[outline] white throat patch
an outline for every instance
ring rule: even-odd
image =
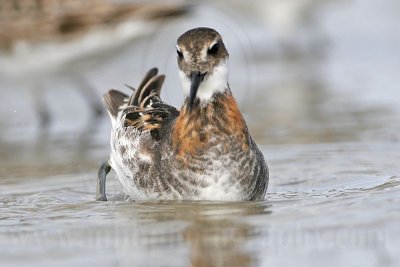
[[[197,92],[197,96],[200,100],[207,101],[211,100],[213,94],[217,92],[221,92],[225,91],[228,87],[228,62],[223,60],[219,65],[215,67],[213,72],[211,75],[207,75],[202,82],[201,82]],[[188,96],[190,91],[191,81],[189,77],[187,77],[185,73],[179,70],[179,74],[182,84],[185,95]]]

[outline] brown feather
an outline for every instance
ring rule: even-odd
[[[140,104],[138,100],[140,95],[143,88],[151,78],[157,75],[158,71],[158,69],[156,68],[152,68],[146,73],[142,81],[137,89],[134,94],[133,93],[129,100],[129,105],[139,106],[139,104]]]
[[[156,75],[151,78],[142,89],[138,98],[138,102],[139,106],[142,106],[142,102],[147,96],[151,95],[152,92],[156,92],[157,96],[161,92],[161,88],[165,79],[165,75]]]
[[[114,89],[112,89],[103,95],[103,100],[107,109],[112,116],[116,118],[119,110],[119,107],[124,104],[125,99],[129,98],[128,97],[127,95],[121,92]]]
[[[154,101],[152,102],[156,102],[153,100],[157,100],[155,101],[161,101],[158,96],[157,96],[155,92],[152,92],[151,94],[144,98],[141,102],[141,103],[140,107],[143,108],[147,107],[150,103],[150,100],[152,100]]]

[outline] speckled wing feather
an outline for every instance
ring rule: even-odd
[[[133,91],[132,95],[130,97],[116,90],[111,90],[102,97],[111,116],[116,118],[120,112],[123,119],[123,124],[125,128],[129,127],[133,127],[144,132],[148,130],[155,139],[159,138],[158,130],[162,128],[164,122],[172,117],[176,117],[180,114],[173,106],[163,103],[160,97],[161,89],[166,75],[157,75],[158,71],[157,68],[152,68],[147,72],[139,86],[136,90],[128,85]]]

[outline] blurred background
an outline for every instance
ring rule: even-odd
[[[1,245],[5,246],[0,255],[6,266],[29,264],[77,266],[86,264],[126,266],[133,263],[142,264],[153,255],[165,260],[153,260],[151,266],[289,266],[292,258],[301,266],[338,266],[350,263],[354,266],[395,266],[398,262],[399,234],[394,225],[399,222],[400,96],[400,2],[396,0],[256,0],[150,1],[116,0],[0,0],[0,223]],[[100,163],[108,157],[110,124],[100,96],[112,87],[130,92],[124,84],[137,86],[145,72],[154,65],[167,76],[162,93],[164,101],[180,107],[183,97],[177,71],[175,46],[177,37],[187,30],[199,26],[211,27],[220,32],[230,54],[230,87],[238,101],[253,136],[262,149],[271,170],[269,193],[265,202],[250,206],[246,204],[199,207],[177,205],[127,204],[118,197],[120,190],[116,179],[109,178],[110,189],[116,200],[107,204],[94,202],[96,173]],[[59,246],[71,233],[75,233],[59,254],[51,254],[54,245]],[[312,230],[317,230],[320,243],[316,242]],[[104,253],[110,247],[119,253]],[[294,237],[292,244],[284,236]],[[121,250],[121,241],[127,242]],[[325,262],[328,254],[331,262]]]
[[[45,0],[7,0],[0,3],[0,84],[3,96],[0,100],[1,140],[17,139],[21,141],[36,138],[45,131],[57,135],[72,134],[107,123],[100,96],[110,88],[124,89],[125,83],[135,86],[149,67],[157,66],[167,77],[162,98],[179,107],[183,97],[177,73],[175,43],[178,36],[188,29],[199,26],[216,28],[223,36],[230,53],[230,85],[258,142],[269,144],[284,143],[351,141],[375,133],[382,128],[382,124],[398,107],[397,73],[400,63],[398,49],[399,41],[398,1],[385,0],[379,3],[372,1],[293,0],[241,1],[173,1],[71,0],[67,1]],[[391,139],[397,136],[384,136]]]

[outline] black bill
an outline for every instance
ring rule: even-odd
[[[189,96],[189,109],[192,110],[199,86],[200,84],[203,80],[206,74],[207,73],[203,73],[203,74],[197,71],[193,71],[191,75],[191,84]]]

